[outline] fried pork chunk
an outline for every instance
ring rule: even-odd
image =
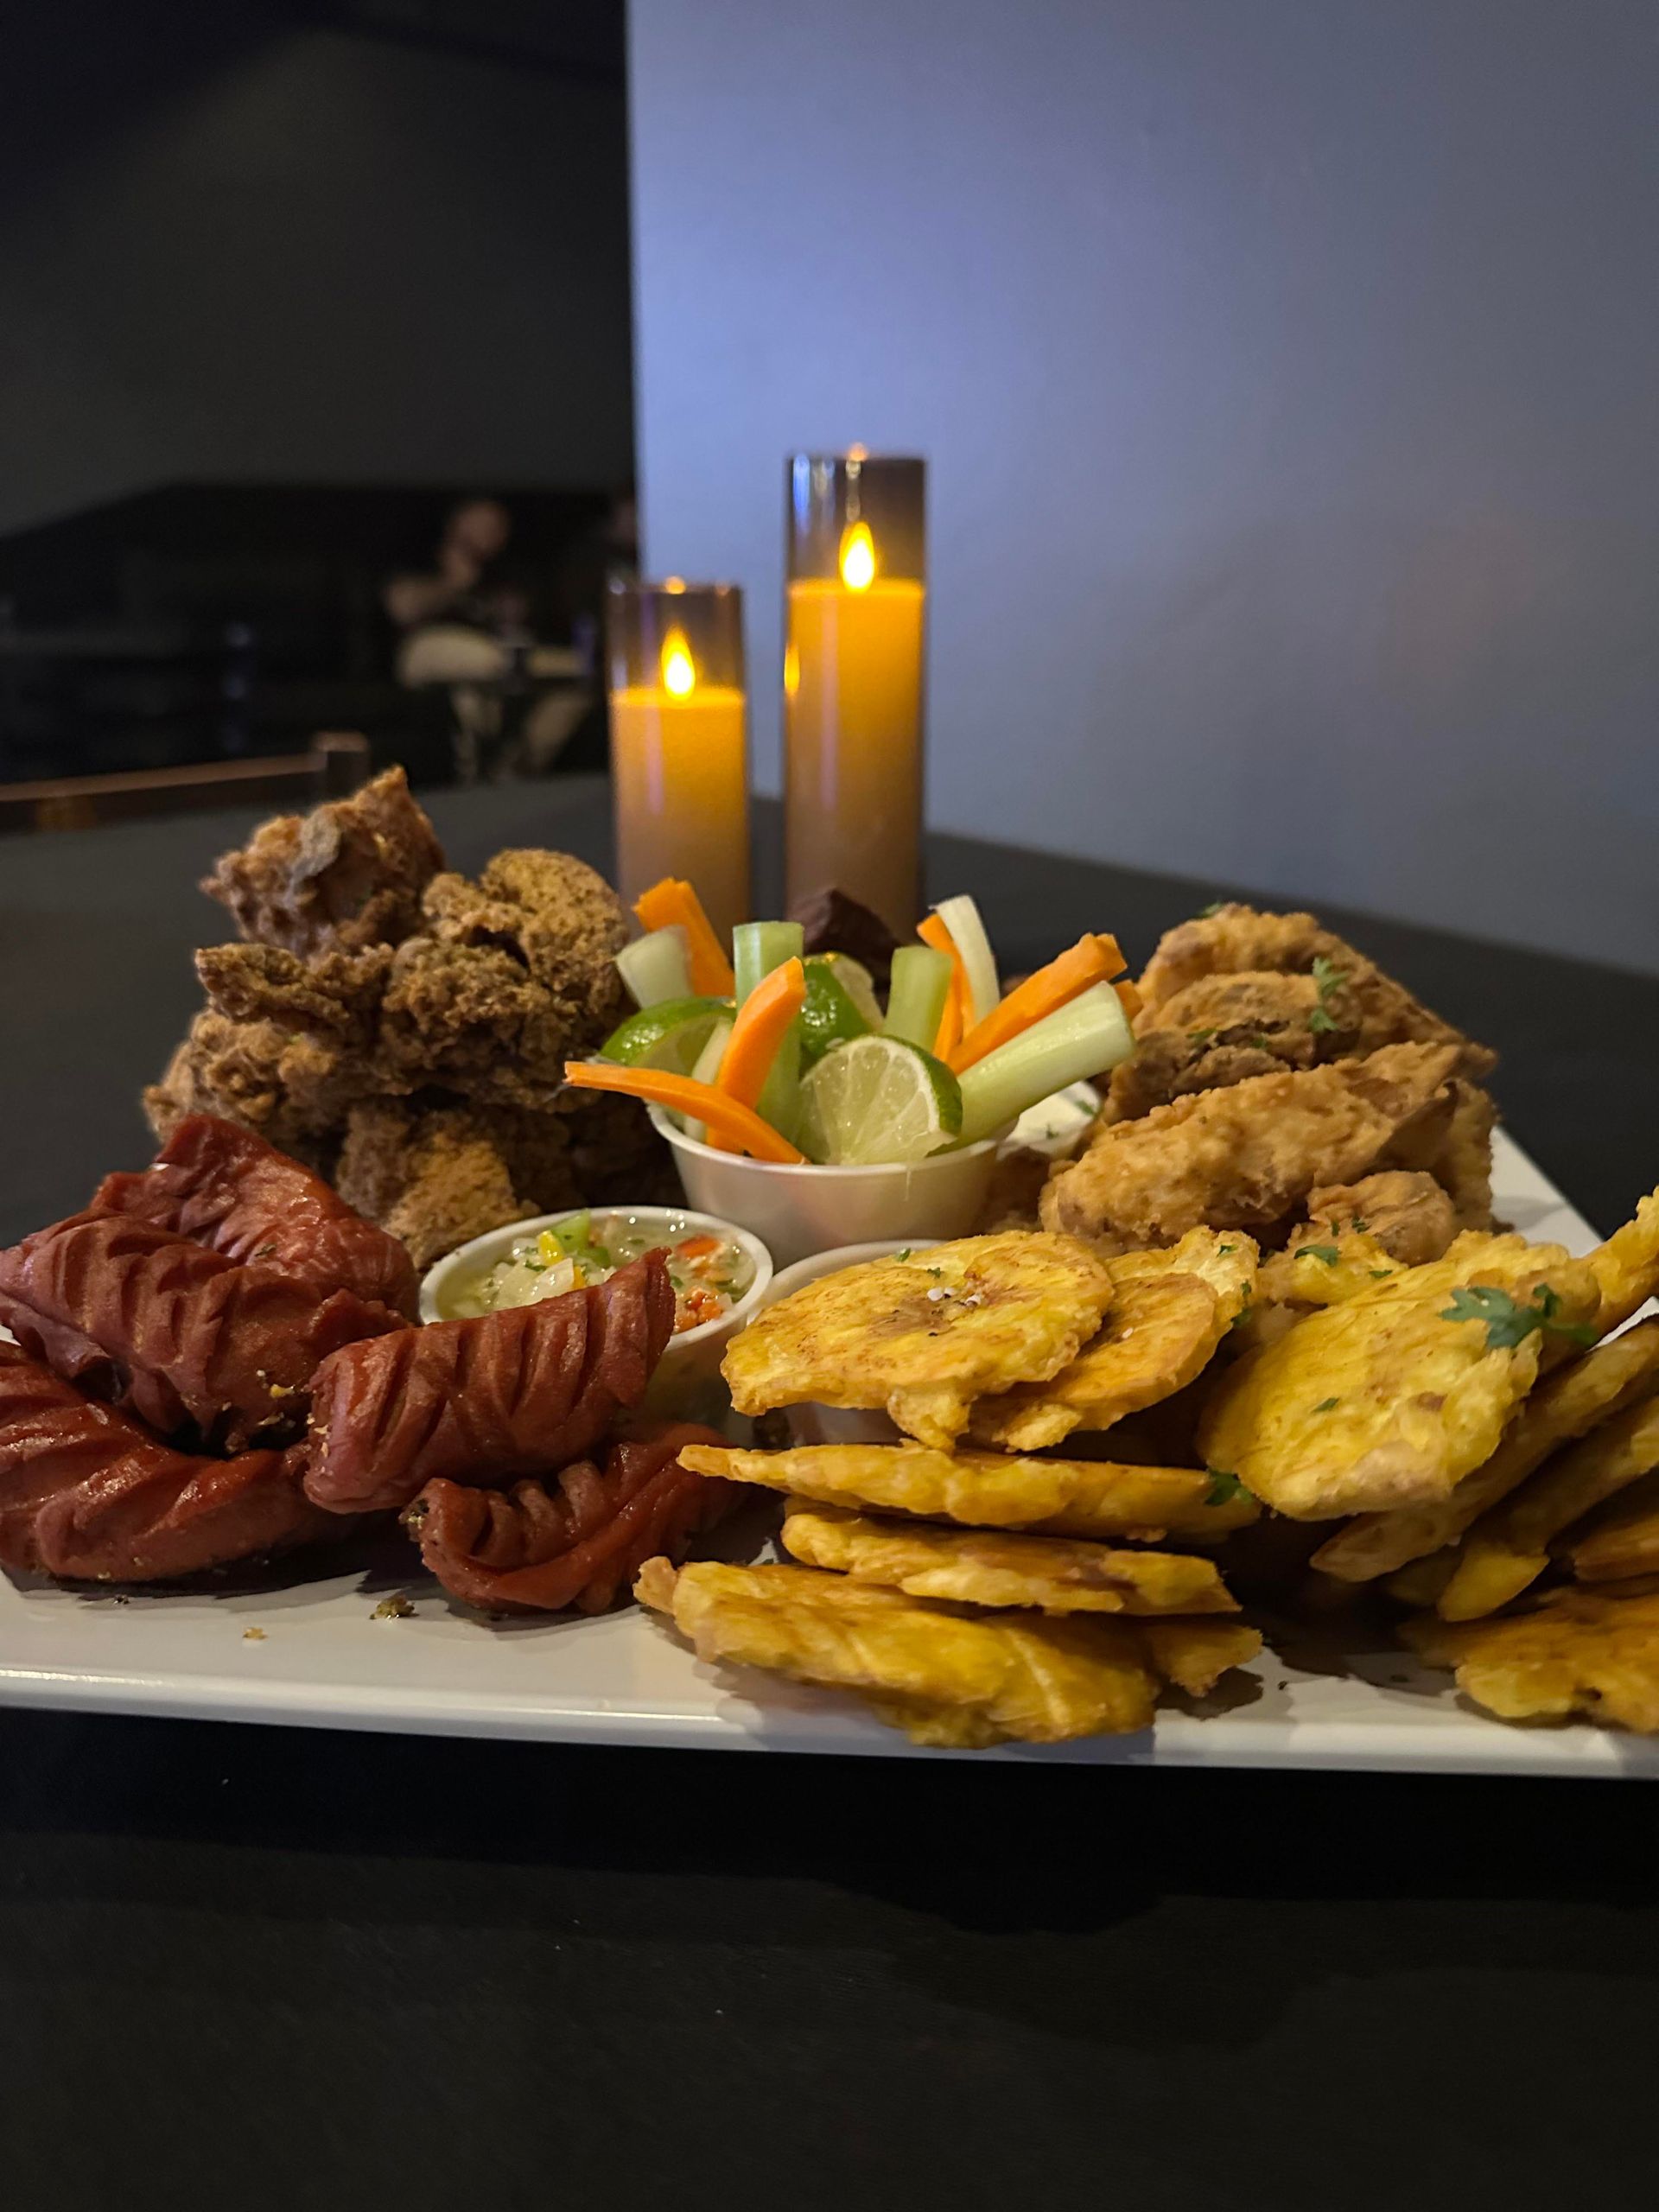
[[[1197,1227],[1274,1231],[1300,1214],[1313,1190],[1354,1182],[1375,1171],[1397,1144],[1444,1135],[1455,1109],[1449,1083],[1459,1058],[1457,1046],[1407,1043],[1329,1066],[1259,1076],[1232,1086],[1181,1097],[1135,1121],[1099,1123],[1082,1156],[1056,1171],[1043,1195],[1044,1224],[1120,1250],[1170,1243]]]
[[[305,955],[395,943],[418,926],[421,895],[445,860],[429,819],[410,793],[403,767],[394,766],[347,799],[321,806],[307,815],[280,816],[259,826],[245,848],[223,855],[201,887],[230,910],[244,938]]]

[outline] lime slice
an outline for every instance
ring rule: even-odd
[[[860,961],[844,953],[830,951],[817,957],[822,958],[849,996],[870,1030],[880,1030],[883,1021],[883,1010],[877,996],[870,971]]]
[[[729,1002],[712,998],[681,998],[640,1009],[623,1021],[600,1047],[601,1057],[629,1065],[690,1074],[716,1023],[730,1016]]]
[[[810,1157],[824,1164],[868,1165],[921,1160],[953,1141],[961,1128],[962,1101],[957,1077],[938,1059],[912,1044],[880,1035],[866,1035],[834,1046],[804,1077],[801,1097],[801,1142]]]
[[[806,997],[799,1018],[803,1065],[809,1067],[836,1045],[866,1034],[880,1023],[879,1007],[872,1020],[861,1007],[857,996],[858,979],[844,973],[848,964],[834,955],[811,957],[805,963]],[[875,1003],[866,973],[860,969],[863,990],[874,1007]]]

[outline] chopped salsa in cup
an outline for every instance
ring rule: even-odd
[[[672,1216],[648,1225],[630,1214],[584,1211],[515,1243],[508,1255],[456,1300],[456,1312],[470,1315],[534,1303],[601,1282],[652,1249],[664,1249],[676,1300],[676,1335],[720,1319],[742,1299],[753,1280],[753,1266],[747,1254],[732,1239]]]

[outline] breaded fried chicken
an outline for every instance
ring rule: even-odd
[[[1202,976],[1136,1020],[1136,1053],[1113,1075],[1109,1103],[1113,1119],[1131,1119],[1176,1096],[1230,1084],[1283,1067],[1305,1068],[1351,1056],[1358,1047],[1364,1022],[1357,996],[1345,982],[1318,980],[1311,975],[1265,971]]]
[[[1477,1079],[1492,1070],[1496,1056],[1445,1022],[1345,940],[1322,927],[1309,912],[1269,913],[1235,902],[1166,932],[1138,984],[1145,1010],[1138,1026],[1148,1029],[1166,1027],[1170,1003],[1205,977],[1275,973],[1325,979],[1330,1012],[1338,984],[1351,994],[1359,1013],[1359,1030],[1348,1049],[1363,1054],[1394,1043],[1457,1044],[1462,1055],[1459,1072]]]
[[[355,953],[331,951],[308,961],[279,948],[257,944],[237,944],[202,949],[196,955],[197,971],[213,1009],[234,1022],[269,1020],[340,1040],[362,1055],[371,1053],[393,955],[391,947],[374,946]]]
[[[308,814],[276,817],[257,828],[245,848],[223,855],[200,887],[231,909],[243,938],[304,955],[395,943],[418,926],[420,895],[445,859],[428,817],[409,792],[404,769],[394,766],[349,798],[318,807]]]
[[[1461,1227],[1452,1198],[1430,1173],[1386,1169],[1345,1185],[1332,1185],[1310,1192],[1306,1203],[1309,1227],[1316,1238],[1322,1232],[1366,1232],[1395,1260],[1407,1266],[1427,1264],[1444,1255]]]
[[[1355,1180],[1373,1169],[1399,1135],[1451,1112],[1449,1081],[1460,1057],[1458,1046],[1412,1044],[1387,1047],[1362,1060],[1257,1077],[1237,1084],[1177,1098],[1138,1120],[1100,1124],[1081,1158],[1058,1169],[1043,1194],[1044,1225],[1097,1241],[1110,1250],[1171,1243],[1190,1229],[1206,1224],[1277,1235],[1300,1213],[1312,1189]]]

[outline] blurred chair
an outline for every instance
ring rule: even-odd
[[[157,770],[0,785],[0,832],[77,830],[118,821],[254,804],[308,807],[321,799],[346,796],[367,779],[371,767],[369,741],[356,733],[318,734],[307,753],[200,764]]]

